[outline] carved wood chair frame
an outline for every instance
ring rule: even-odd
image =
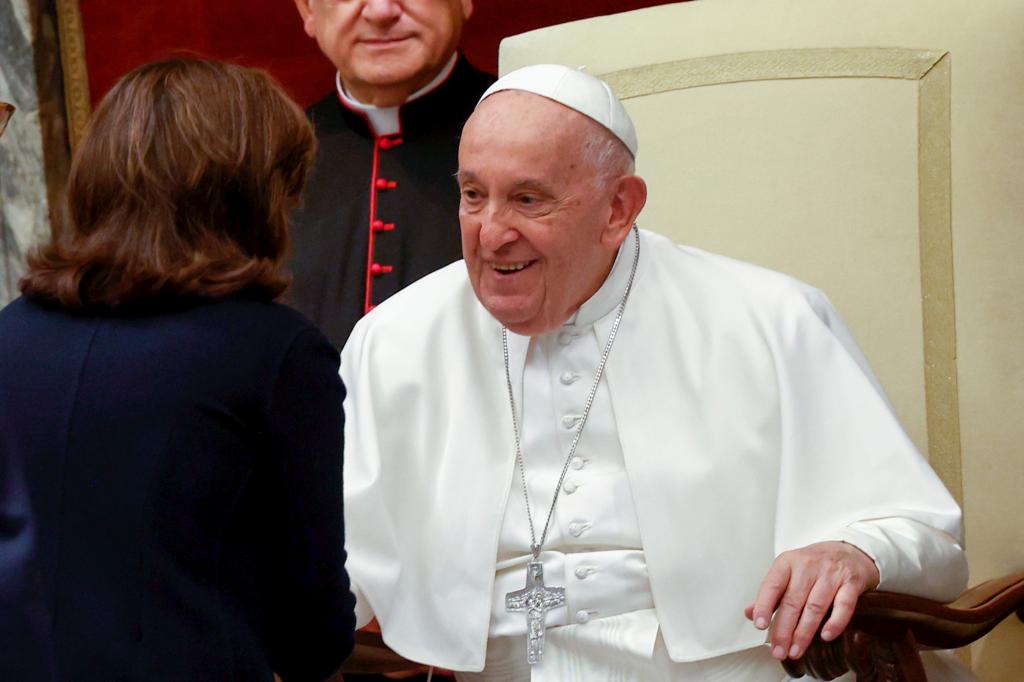
[[[861,596],[853,620],[842,636],[830,642],[823,641],[819,634],[802,658],[783,662],[784,670],[792,677],[808,676],[823,680],[831,680],[850,671],[854,672],[858,682],[927,682],[919,653],[920,649],[949,649],[963,647],[979,639],[1013,613],[1024,622],[1024,571],[985,582],[970,589],[953,602],[942,604],[925,599],[887,592],[868,592]]]

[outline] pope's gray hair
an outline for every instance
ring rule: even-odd
[[[635,160],[625,144],[612,133],[599,125],[594,125],[593,130],[584,143],[582,151],[582,158],[585,164],[595,171],[595,184],[597,189],[604,189],[613,181],[624,175],[629,175],[635,173]]]

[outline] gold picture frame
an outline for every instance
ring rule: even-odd
[[[56,0],[59,39],[67,115],[69,144],[73,151],[83,134],[91,112],[91,104],[84,38],[79,0]]]

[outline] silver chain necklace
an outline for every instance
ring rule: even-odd
[[[632,229],[636,241],[630,274],[611,329],[603,350],[587,400],[562,469],[539,541],[536,536],[529,498],[521,446],[520,426],[514,399],[510,369],[507,328],[502,327],[502,339],[505,371],[515,444],[516,460],[520,475],[523,495],[530,531],[532,560],[528,563],[525,589],[506,593],[506,611],[525,611],[527,619],[527,660],[530,665],[539,662],[543,652],[546,613],[565,604],[565,587],[545,587],[543,580],[543,565],[539,558],[542,547],[546,539],[564,480],[587,421],[631,291],[639,259],[640,243],[638,230],[635,224]]]

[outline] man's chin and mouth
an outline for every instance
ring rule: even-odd
[[[413,36],[396,36],[394,37],[368,38],[358,40],[358,45],[364,49],[373,53],[385,52],[395,50],[403,50],[412,44]]]
[[[520,307],[508,307],[501,305],[485,306],[492,317],[513,333],[518,334],[529,335],[532,321],[532,316],[525,313]]]
[[[523,261],[487,262],[481,263],[478,280],[475,287],[479,298],[491,315],[511,329],[519,323],[530,318],[535,308],[535,298],[537,291],[536,273],[540,271],[535,260],[521,260]]]
[[[480,297],[481,302],[490,314],[504,326],[515,331],[524,324],[530,321],[535,313],[535,307],[532,303],[530,294],[515,294],[499,293],[485,289]]]

